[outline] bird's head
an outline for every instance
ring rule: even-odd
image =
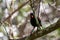
[[[34,18],[34,14],[32,13],[30,13],[30,17],[33,18]]]

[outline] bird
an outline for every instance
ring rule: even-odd
[[[30,13],[30,22],[33,27],[33,28],[31,32],[32,35],[33,30],[34,32],[34,30],[36,26],[38,31],[38,27],[39,28],[34,15],[33,13]],[[42,26],[41,21],[39,17],[37,17],[37,19],[39,23],[40,26]]]

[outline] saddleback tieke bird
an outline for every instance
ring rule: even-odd
[[[30,22],[33,27],[33,30],[31,31],[31,35],[34,30],[36,26],[38,31],[39,28],[38,25],[37,25],[35,17],[33,13],[30,13]],[[42,26],[41,23],[41,19],[40,21],[39,17],[37,17],[38,23],[39,21],[40,26]]]

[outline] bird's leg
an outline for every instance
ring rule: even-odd
[[[35,27],[34,27],[31,32],[30,35],[34,32]]]
[[[38,27],[37,30],[38,31],[41,29]]]

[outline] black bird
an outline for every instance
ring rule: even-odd
[[[33,13],[30,13],[30,22],[33,27],[33,29],[31,33],[33,32],[35,27],[39,28],[36,22],[36,21],[35,17]],[[40,25],[41,27],[42,25],[41,26],[41,21],[38,16],[37,18]],[[37,28],[37,30],[38,30],[38,29]]]

